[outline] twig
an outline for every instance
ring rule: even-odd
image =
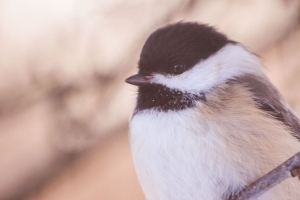
[[[230,200],[249,200],[253,198],[257,198],[258,197],[287,178],[292,177],[292,170],[295,168],[300,167],[300,152],[298,152],[298,153],[280,165],[264,176],[253,183],[247,186],[239,192],[230,198]]]

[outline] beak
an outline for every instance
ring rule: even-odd
[[[137,74],[132,76],[131,76],[126,79],[125,81],[126,83],[138,86],[142,86],[152,84],[153,82],[151,80],[152,76],[144,76]]]

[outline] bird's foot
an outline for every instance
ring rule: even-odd
[[[295,168],[291,170],[292,177],[294,177],[298,176],[299,181],[300,179],[300,165],[299,167],[295,167]]]

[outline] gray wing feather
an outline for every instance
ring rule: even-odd
[[[294,113],[289,108],[289,107],[277,89],[266,79],[258,76],[252,75],[247,75],[240,77],[236,78],[235,80],[244,85],[254,94],[258,107],[272,115],[272,116],[286,125],[292,132],[295,137],[300,141],[300,121]]]

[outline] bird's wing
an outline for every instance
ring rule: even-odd
[[[289,107],[281,95],[275,87],[266,79],[253,75],[247,75],[245,76],[236,78],[235,80],[247,87],[254,95],[258,106],[262,110],[267,112],[270,114],[276,119],[280,121],[286,125],[297,139],[300,140],[300,121],[297,117]]]

